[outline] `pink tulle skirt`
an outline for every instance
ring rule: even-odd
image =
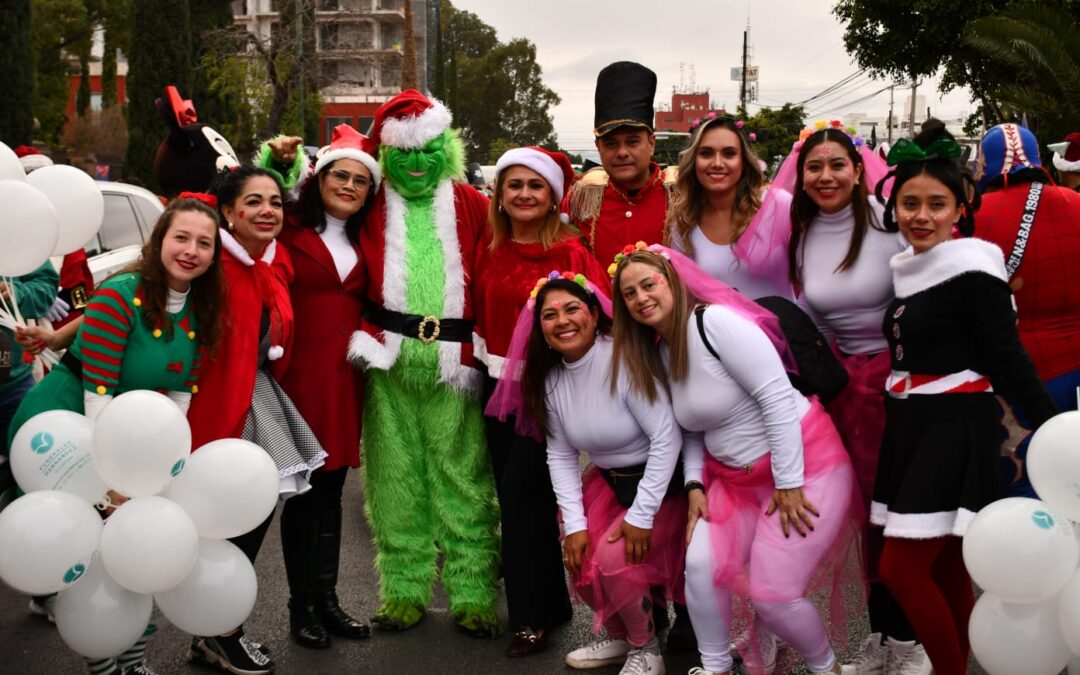
[[[708,503],[710,544],[716,587],[734,594],[736,620],[750,626],[748,600],[767,603],[784,603],[817,593],[828,593],[830,633],[835,644],[846,644],[846,624],[842,588],[851,585],[864,589],[865,583],[857,555],[860,527],[864,517],[849,457],[830,419],[815,399],[802,421],[804,452],[804,494],[820,513],[820,517],[811,516],[815,529],[804,538],[794,531],[785,539],[778,514],[766,515],[775,487],[768,453],[746,469],[728,467],[706,454],[704,481]]]
[[[594,614],[594,632],[598,630],[630,602],[640,602],[643,596],[650,596],[655,589],[662,588],[666,599],[684,602],[685,535],[688,509],[686,497],[682,494],[665,498],[654,518],[649,553],[641,564],[626,563],[624,539],[609,543],[608,538],[619,529],[628,510],[619,504],[614,492],[594,466],[590,467],[583,477],[583,502],[588,523],[589,546],[579,575],[571,579],[571,589],[575,598],[590,606]]]
[[[885,383],[891,368],[888,350],[872,355],[837,355],[849,376],[849,385],[827,405],[827,409],[851,458],[864,509],[868,512],[873,490],[885,424]]]

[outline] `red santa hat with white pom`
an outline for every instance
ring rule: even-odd
[[[1048,146],[1054,153],[1053,158],[1053,164],[1058,171],[1076,173],[1080,173],[1080,132],[1074,132],[1066,136],[1063,142],[1052,144]]]
[[[554,194],[556,203],[560,203],[573,182],[574,174],[572,166],[568,158],[564,153],[551,151],[535,146],[530,146],[511,149],[504,153],[497,161],[495,169],[496,179],[506,169],[512,166],[519,165],[524,166],[538,173],[549,185]]]
[[[333,129],[330,145],[322,147],[316,154],[315,173],[320,172],[323,168],[340,159],[350,159],[359,162],[369,170],[372,176],[373,192],[378,190],[381,180],[381,175],[377,159],[377,143],[371,138],[361,133],[347,124],[340,124]]]
[[[378,145],[385,145],[408,150],[420,148],[444,132],[452,124],[452,116],[446,106],[436,99],[429,98],[415,89],[409,89],[401,92],[378,108],[375,113],[372,134],[374,142]]]

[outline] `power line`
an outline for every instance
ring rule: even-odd
[[[803,105],[820,98],[845,85],[862,75],[865,71],[859,70],[842,79],[838,82],[828,87],[823,91],[800,102],[796,105]]]
[[[857,99],[851,100],[833,107],[825,109],[821,109],[807,116],[815,116],[840,111],[873,98],[890,89],[891,84],[885,86],[878,90],[872,93]]]

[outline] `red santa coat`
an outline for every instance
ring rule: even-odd
[[[1043,190],[1021,263],[1011,280],[1017,305],[1019,336],[1043,381],[1080,369],[1080,268],[1076,265],[1080,257],[1080,194],[1067,189],[1046,184]],[[976,216],[975,236],[997,244],[1007,260],[1014,247],[1030,186],[1024,182],[985,194]]]
[[[328,454],[322,470],[333,470],[345,466],[358,467],[364,380],[362,372],[352,366],[347,359],[349,338],[361,324],[366,279],[361,248],[353,243],[359,260],[342,282],[330,252],[317,232],[289,218],[279,238],[289,250],[295,274],[291,289],[292,305],[295,317],[295,332],[292,345],[293,357],[280,382]]]
[[[192,397],[188,418],[192,432],[192,448],[197,449],[206,443],[223,438],[240,438],[252,400],[257,365],[263,300],[257,287],[254,264],[268,263],[270,273],[269,300],[274,303],[281,318],[281,334],[278,346],[284,350],[281,357],[271,361],[271,374],[280,381],[288,366],[293,327],[293,315],[289,292],[294,274],[292,263],[287,251],[275,241],[268,246],[259,262],[255,263],[237,242],[223,230],[223,250],[221,262],[226,285],[222,336],[215,352],[206,354],[198,382],[198,393]]]
[[[519,243],[505,240],[494,252],[490,250],[491,233],[489,229],[478,249],[472,282],[476,316],[473,341],[477,359],[485,365],[491,378],[500,377],[518,317],[538,279],[547,276],[552,271],[580,273],[605,293],[610,293],[611,279],[578,236],[564,240],[545,250],[541,243]]]
[[[53,322],[53,328],[58,329],[82,315],[89,297],[93,294],[95,285],[86,254],[85,250],[80,248],[64,256],[60,272],[60,294],[70,306],[70,312],[65,318],[58,322]]]
[[[488,200],[472,187],[446,180],[437,185],[432,211],[438,236],[442,244],[445,279],[443,319],[474,319],[469,281],[476,252],[487,223]],[[390,310],[408,314],[407,297],[406,236],[405,215],[407,201],[387,184],[383,185],[360,233],[360,246],[366,270],[366,301],[372,305],[381,305]],[[388,370],[394,365],[400,352],[402,339],[413,339],[393,332],[385,332],[378,326],[365,319],[350,340],[349,357],[360,366]],[[472,344],[437,340],[440,356],[440,382],[471,396],[480,396],[481,375],[474,357]]]

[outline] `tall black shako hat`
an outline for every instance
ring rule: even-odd
[[[594,136],[599,138],[620,127],[644,128],[651,132],[653,130],[654,112],[653,104],[657,85],[657,78],[654,72],[640,64],[626,61],[622,61],[608,65],[598,74],[595,95]]]

